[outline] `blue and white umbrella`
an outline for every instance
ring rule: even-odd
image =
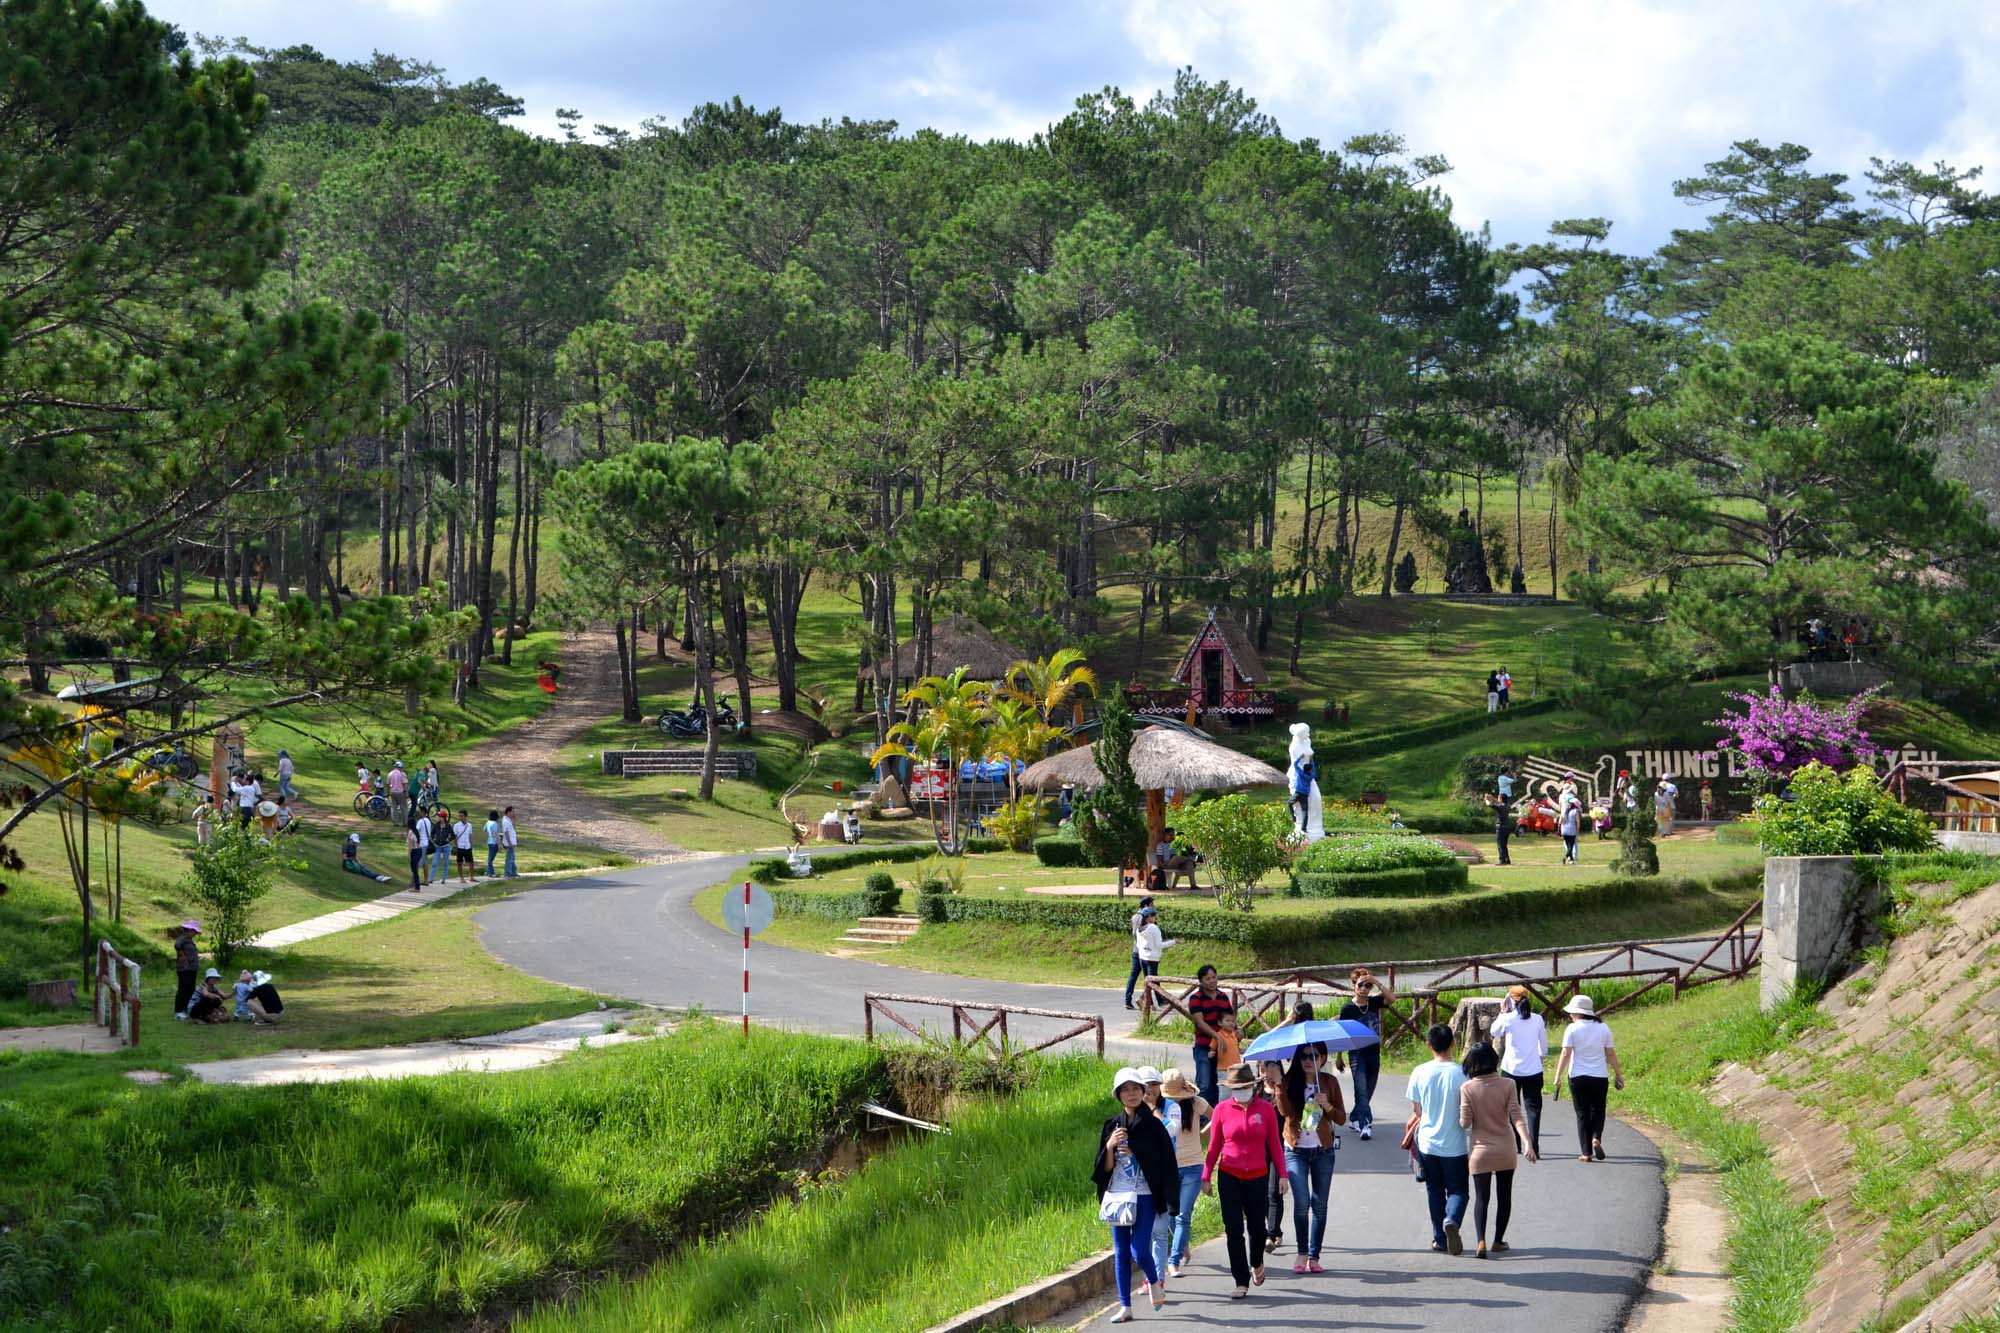
[[[1310,1020],[1286,1025],[1261,1034],[1242,1052],[1245,1061],[1287,1059],[1293,1057],[1300,1047],[1323,1044],[1329,1054],[1348,1051],[1379,1044],[1380,1036],[1369,1024],[1355,1020]]]

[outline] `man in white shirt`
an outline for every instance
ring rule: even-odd
[[[417,841],[417,849],[423,853],[422,870],[424,883],[431,883],[431,853],[434,843],[432,822],[427,814],[419,814],[414,824]]]
[[[1138,942],[1140,933],[1145,923],[1147,913],[1153,909],[1154,898],[1150,895],[1140,898],[1138,909],[1131,915],[1130,926],[1133,942],[1130,970],[1123,1003],[1127,1009],[1134,1009],[1133,992],[1143,971]]]
[[[1172,946],[1176,941],[1165,939],[1157,921],[1156,909],[1148,906],[1141,911],[1142,925],[1135,938],[1135,945],[1142,969],[1147,976],[1157,976],[1164,949]]]
[[[237,799],[241,827],[246,828],[254,816],[256,807],[261,797],[261,785],[246,773],[230,779],[229,791]]]
[[[1539,1156],[1539,1133],[1548,1043],[1546,1022],[1533,1009],[1531,994],[1525,986],[1515,985],[1502,1001],[1502,1011],[1491,1027],[1491,1037],[1496,1045],[1502,1045],[1501,1072],[1516,1084],[1529,1132],[1530,1145]]]
[[[514,808],[510,805],[503,810],[501,821],[501,840],[504,856],[504,875],[509,878],[518,877],[516,854],[518,843],[518,836],[513,816]]]

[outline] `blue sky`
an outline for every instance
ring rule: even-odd
[[[305,41],[338,58],[362,58],[373,48],[436,61],[457,79],[485,75],[528,102],[523,128],[552,134],[557,106],[580,108],[586,124],[681,118],[692,105],[735,95],[806,121],[849,115],[984,137],[1026,137],[1065,113],[1077,95],[1114,83],[1143,100],[1185,66],[1244,87],[1289,134],[1334,143],[1358,131],[1395,130],[1417,151],[1444,153],[1455,168],[1444,182],[1464,226],[1491,222],[1496,241],[1535,240],[1557,216],[1608,215],[1620,248],[1649,249],[1700,214],[1671,196],[1671,180],[1696,173],[1740,137],[1807,144],[1824,167],[1859,178],[1871,155],[2000,168],[2000,5],[1754,0],[1339,3],[1310,0],[1023,0],[1011,5],[646,0],[153,0],[150,9],[190,30],[274,45]]]

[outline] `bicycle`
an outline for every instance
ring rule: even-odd
[[[390,805],[386,796],[371,792],[357,792],[353,800],[352,807],[357,816],[384,821],[389,817]]]

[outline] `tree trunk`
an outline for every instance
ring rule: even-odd
[[[1404,496],[1398,494],[1393,511],[1392,523],[1382,575],[1381,598],[1387,599],[1391,596],[1393,576],[1406,502]]]
[[[703,599],[703,571],[698,560],[693,563],[689,588],[696,628],[695,647],[696,685],[710,723],[706,732],[703,761],[698,796],[703,801],[713,801],[720,744],[720,729],[713,723],[716,712],[712,663],[712,640]]]
[[[720,562],[720,592],[725,628],[728,634],[734,675],[737,687],[739,724],[747,734],[753,713],[751,708],[748,636],[748,619],[746,601],[733,560],[725,559]]]

